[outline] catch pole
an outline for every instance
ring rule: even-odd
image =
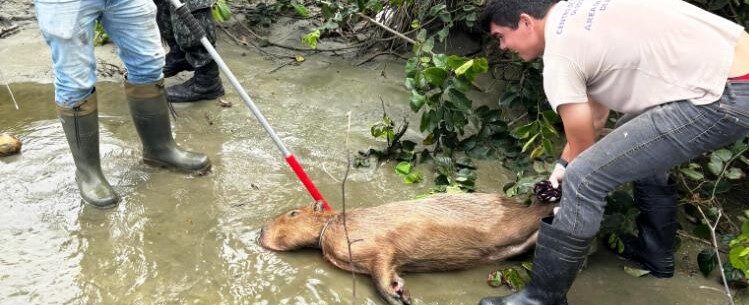
[[[288,164],[305,187],[314,200],[322,203],[325,210],[332,210],[332,209],[299,163],[294,155],[286,147],[244,89],[217,52],[206,36],[205,32],[198,22],[192,15],[187,6],[178,0],[170,0],[178,16],[188,27],[194,36],[199,36],[202,44],[239,94],[244,102],[250,109],[259,122],[272,139],[283,155]]]

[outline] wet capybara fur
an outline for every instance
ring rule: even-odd
[[[398,272],[422,272],[460,269],[505,259],[524,252],[535,245],[540,219],[551,214],[554,205],[538,203],[527,207],[512,200],[496,194],[456,193],[437,195],[424,199],[396,202],[374,207],[349,210],[346,214],[346,225],[351,243],[351,260],[349,256],[347,241],[344,231],[342,215],[336,211],[324,211],[320,202],[288,211],[278,216],[263,227],[260,236],[260,244],[265,248],[276,251],[286,251],[309,247],[320,248],[326,260],[342,269],[371,275],[378,292],[389,304],[411,304],[411,298]]]

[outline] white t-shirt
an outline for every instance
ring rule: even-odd
[[[677,100],[688,100],[696,104],[708,104],[720,99],[733,60],[735,47],[744,27],[680,0],[572,0],[559,2],[549,11],[545,27],[545,48],[543,57],[544,67],[543,71],[545,92],[554,111],[560,104],[585,102],[589,98],[615,111],[626,113],[639,113],[653,106]]]

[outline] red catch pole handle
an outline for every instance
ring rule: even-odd
[[[286,161],[306,188],[312,197],[316,202],[322,202],[323,208],[325,211],[333,210],[325,200],[312,181],[298,162],[293,154],[289,154],[289,155],[285,157]]]

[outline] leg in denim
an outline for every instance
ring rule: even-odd
[[[618,128],[585,151],[568,166],[563,186],[563,194],[559,210],[554,220],[553,226],[574,235],[585,238],[594,236],[599,229],[605,205],[604,197],[616,187],[627,182],[660,176],[674,166],[684,162],[702,153],[716,149],[744,137],[749,129],[749,84],[730,84],[721,101],[699,107],[687,101],[673,102],[656,107],[640,115]]]
[[[155,18],[156,7],[153,1],[143,0],[135,0],[131,1],[116,1],[107,7],[102,16],[102,24],[107,32],[119,49],[119,55],[127,69],[127,81],[133,85],[153,84],[162,79],[162,70],[164,63],[164,52]]]
[[[91,94],[96,81],[95,66],[95,59],[92,40],[94,22],[98,17],[103,6],[103,1],[97,0],[56,0],[36,0],[35,5],[36,13],[41,32],[51,50],[53,67],[55,76],[55,100],[60,107],[71,108],[78,106]]]
[[[633,181],[634,185],[634,188],[639,188],[637,187],[641,185],[654,186],[660,186],[665,187],[669,186],[669,171],[667,170],[660,173],[655,173],[655,175],[647,177],[637,180]],[[638,116],[638,114],[625,114],[619,118],[616,123],[615,130]]]

